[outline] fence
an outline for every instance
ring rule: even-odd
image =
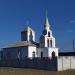
[[[35,58],[31,59],[27,58],[25,58],[22,60],[17,59],[11,60],[0,60],[0,66],[3,67],[15,67],[24,68],[28,68],[41,69],[51,70],[56,71],[57,69],[57,58],[51,58],[53,59],[45,58]]]
[[[58,61],[58,71],[66,70],[71,69],[75,69],[75,56],[60,56],[57,61]]]

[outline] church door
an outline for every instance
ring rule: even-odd
[[[52,54],[52,58],[55,58],[55,52],[53,50]]]
[[[41,58],[43,58],[43,52],[41,52]]]
[[[35,58],[35,52],[33,51],[32,57]]]

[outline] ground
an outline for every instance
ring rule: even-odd
[[[3,67],[5,68],[1,67],[0,68],[0,75],[75,75],[75,70],[70,70],[59,72],[54,71],[40,70],[32,69],[18,68],[13,68]]]

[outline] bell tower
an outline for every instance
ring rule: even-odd
[[[55,39],[52,34],[52,30],[51,32],[49,21],[47,15],[46,17],[44,27],[44,31],[43,29],[42,34],[40,38],[40,47],[46,47],[55,48]]]

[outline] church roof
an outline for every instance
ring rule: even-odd
[[[27,31],[28,32],[33,31],[34,33],[34,30],[32,28],[28,27],[27,27],[22,31]]]
[[[49,23],[48,18],[47,16],[45,22],[46,27],[49,27]]]
[[[18,42],[14,44],[8,46],[5,48],[10,48],[21,47],[32,46],[36,46],[36,44],[30,41],[21,41],[19,42]]]

